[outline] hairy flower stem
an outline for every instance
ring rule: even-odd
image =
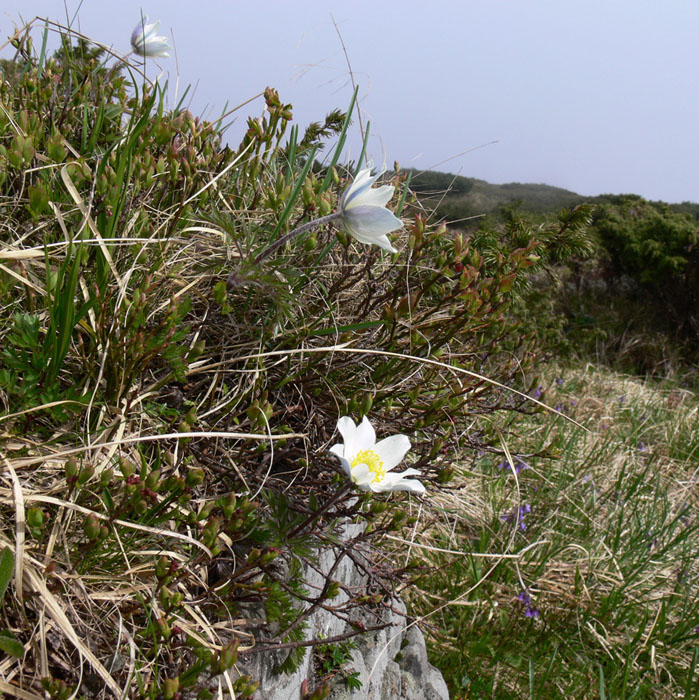
[[[305,223],[282,236],[270,246],[255,257],[254,264],[260,263],[268,258],[281,247],[289,241],[301,234],[337,219],[342,215],[339,211]]]
[[[253,261],[255,265],[267,259],[277,251],[281,247],[294,238],[308,231],[340,218],[343,214],[338,211],[323,217],[309,221],[283,235],[271,245],[256,256]],[[230,290],[245,283],[238,276],[237,272],[231,272],[227,279],[226,286]]]

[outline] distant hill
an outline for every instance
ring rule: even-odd
[[[517,206],[521,211],[540,215],[556,212],[563,208],[571,208],[584,202],[601,203],[613,201],[618,195],[607,194],[591,197],[586,197],[566,189],[544,184],[519,183],[491,184],[484,180],[440,172],[409,169],[405,171],[411,175],[410,186],[427,209],[436,209],[438,218],[443,218],[450,222],[456,222],[486,214],[499,216],[505,207]],[[678,212],[689,213],[699,220],[699,203],[686,202],[669,205],[671,209]]]

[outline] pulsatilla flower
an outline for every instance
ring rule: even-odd
[[[374,428],[365,416],[358,427],[351,418],[346,416],[339,419],[337,426],[345,444],[336,444],[329,450],[341,460],[343,468],[354,484],[362,490],[375,492],[408,491],[415,493],[425,493],[425,487],[419,480],[405,478],[421,474],[418,470],[409,468],[400,473],[391,472],[402,460],[410,448],[410,442],[407,436],[399,434],[385,438],[377,443]]]
[[[150,24],[148,20],[147,14],[136,26],[133,31],[131,37],[131,46],[136,54],[146,57],[154,57],[165,58],[169,57],[169,51],[170,47],[168,43],[167,37],[156,35],[160,24],[160,19]]]
[[[388,233],[402,228],[403,222],[390,211],[385,206],[393,195],[394,187],[389,185],[372,188],[372,184],[379,178],[383,171],[378,172],[375,176],[371,174],[371,168],[360,170],[351,185],[346,189],[341,198],[338,210],[340,216],[342,228],[353,237],[364,244],[375,244],[382,248],[391,252],[397,252],[387,237]]]

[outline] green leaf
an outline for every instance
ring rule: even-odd
[[[9,547],[5,547],[0,555],[0,603],[3,600],[6,590],[13,575],[14,569],[14,556]]]
[[[0,630],[0,650],[1,650],[19,659],[23,658],[25,651],[23,645],[14,638],[8,630]]]

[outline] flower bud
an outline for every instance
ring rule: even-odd
[[[188,473],[185,482],[187,487],[192,488],[201,484],[205,479],[205,472],[201,469],[194,469]]]
[[[164,700],[173,700],[174,696],[179,690],[179,676],[174,678],[168,678],[164,680],[162,692]]]
[[[40,529],[44,526],[45,518],[43,511],[38,507],[31,507],[27,512],[26,517],[26,521],[30,528],[36,529]]]
[[[166,617],[163,616],[156,619],[155,624],[157,630],[160,635],[166,640],[170,638],[172,631],[169,623]]]
[[[170,600],[172,596],[172,592],[166,586],[162,586],[158,594],[158,599],[161,605],[165,609],[169,609],[170,604]]]
[[[84,522],[84,529],[85,533],[90,540],[96,540],[100,535],[100,531],[101,529],[99,520],[94,513],[90,513],[86,518]]]
[[[119,459],[119,468],[124,478],[127,479],[133,474],[134,470],[134,465],[129,461],[123,458]]]
[[[84,485],[94,474],[94,467],[90,464],[84,464],[80,470],[77,480],[80,485]]]
[[[28,187],[29,203],[29,207],[32,213],[36,215],[40,215],[46,211],[49,207],[49,197],[47,192],[42,187],[31,185]]]
[[[76,462],[74,458],[70,457],[65,464],[65,475],[67,480],[73,480],[77,477],[78,471],[78,467]]]
[[[219,655],[219,662],[221,671],[229,669],[237,662],[238,654],[239,641],[235,640],[222,648]]]
[[[166,556],[161,556],[157,561],[155,567],[155,574],[158,579],[164,579],[169,573],[170,565],[170,561]]]
[[[270,548],[261,556],[260,561],[260,565],[263,566],[267,565],[274,561],[279,555],[282,551],[277,548]]]

